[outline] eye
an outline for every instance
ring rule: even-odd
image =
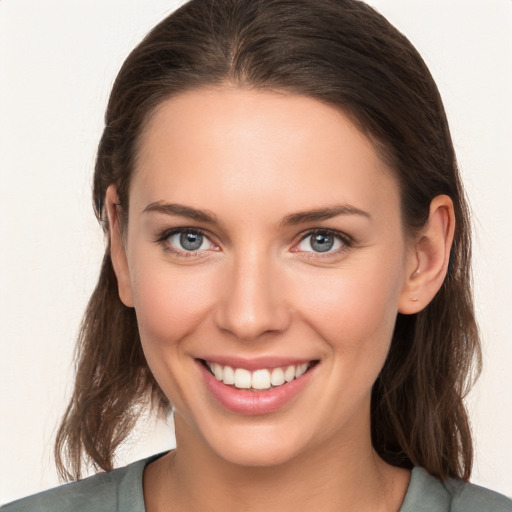
[[[348,246],[349,246],[349,241],[339,233],[328,230],[315,230],[315,231],[307,233],[301,240],[296,247],[298,251],[307,252],[323,253],[332,252],[336,252]]]
[[[204,251],[216,249],[218,247],[211,242],[209,238],[200,230],[191,228],[177,228],[170,231],[167,231],[160,236],[157,241],[162,244],[167,251],[180,256],[191,256],[195,253],[200,253]]]
[[[183,231],[174,234],[168,237],[168,241],[174,246],[187,251],[197,251],[202,249],[206,249],[208,245],[206,237],[202,233],[195,231]]]

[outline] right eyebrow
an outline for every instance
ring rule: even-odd
[[[290,214],[284,217],[280,224],[281,226],[302,224],[300,223],[314,222],[326,220],[341,215],[358,215],[371,220],[371,215],[367,212],[353,206],[344,204],[345,205],[336,205],[329,207],[303,211]]]
[[[212,213],[206,210],[195,209],[187,206],[174,203],[166,203],[162,201],[158,201],[151,203],[145,207],[142,213],[155,212],[170,215],[185,217],[198,221],[216,225],[220,225],[219,219]]]

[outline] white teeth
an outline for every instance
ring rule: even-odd
[[[228,366],[224,367],[224,368],[223,380],[224,384],[231,385],[235,384],[235,379],[233,367]]]
[[[217,363],[206,362],[215,378],[227,385],[233,385],[239,389],[265,390],[282,385],[302,376],[306,372],[311,363],[304,363],[297,365],[290,365],[286,367],[278,367],[271,370],[267,369],[259,369],[252,372],[246,369],[240,368],[235,369],[229,366],[223,366]]]
[[[284,372],[284,377],[286,381],[287,382],[291,382],[295,377],[295,372],[296,370],[294,366],[288,366]]]
[[[295,378],[298,378],[303,375],[306,371],[308,367],[308,363],[304,363],[302,364],[297,366],[295,373]]]
[[[223,379],[223,367],[216,363],[213,363],[212,368],[214,374],[217,380],[222,381]]]
[[[276,368],[272,370],[271,379],[271,384],[274,386],[278,386],[284,384],[285,380],[284,375],[284,371],[280,368]]]
[[[270,372],[265,369],[261,370],[257,370],[253,372],[251,382],[251,387],[258,390],[265,389],[269,389],[271,386],[271,381]]]
[[[251,388],[251,372],[245,369],[237,368],[234,372],[234,384],[236,388],[243,389],[247,389]]]

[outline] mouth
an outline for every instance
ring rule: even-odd
[[[214,376],[216,380],[230,387],[242,390],[260,392],[278,388],[299,379],[320,362],[316,360],[272,368],[263,368],[251,370],[221,364],[216,362],[201,359],[199,360],[209,373]]]

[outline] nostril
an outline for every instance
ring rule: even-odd
[[[233,306],[228,306],[218,312],[216,320],[217,327],[225,333],[229,333],[238,340],[243,341],[254,341],[270,335],[284,332],[288,327],[290,323],[290,315],[284,308],[274,304],[267,307],[263,307],[255,308],[254,306],[238,304]]]
[[[237,264],[230,275],[222,285],[222,291],[215,306],[214,316],[217,327],[225,333],[230,333],[239,340],[252,341],[259,339],[263,335],[284,331],[290,323],[290,313],[287,300],[282,296],[282,289],[279,285],[281,278],[263,265]]]

